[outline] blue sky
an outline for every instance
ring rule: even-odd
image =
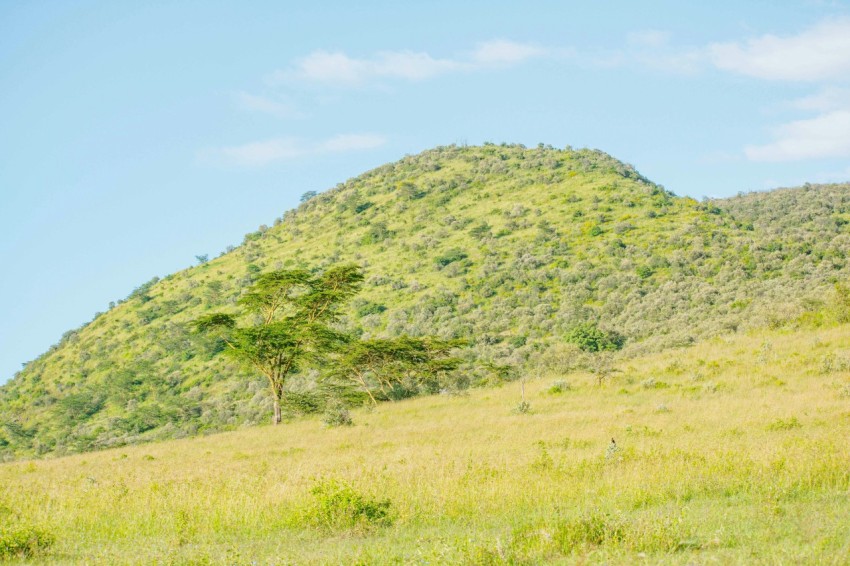
[[[0,5],[0,248],[0,383],[58,339],[146,280],[188,267],[199,253],[212,256],[295,205],[304,191],[322,190],[380,164],[441,144],[499,142],[599,148],[637,167],[642,173],[680,195],[717,196],[798,184],[850,180],[850,3],[829,1],[671,2],[373,2],[121,2],[46,2],[5,0]]]

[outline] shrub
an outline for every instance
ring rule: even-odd
[[[321,527],[333,530],[348,529],[367,529],[391,525],[394,519],[391,513],[391,502],[387,499],[378,500],[369,498],[357,492],[351,485],[346,482],[331,478],[318,481],[310,491],[315,499],[309,515],[312,522]]]
[[[549,394],[560,394],[571,390],[571,386],[567,381],[559,380],[552,383],[548,390],[547,390]]]
[[[368,301],[363,301],[355,305],[355,312],[359,318],[374,314],[380,314],[386,311],[387,307],[385,305]]]
[[[452,263],[466,259],[469,255],[459,248],[454,248],[447,251],[441,255],[436,258],[436,262],[440,267],[444,267]]]
[[[13,524],[0,524],[0,559],[28,558],[44,552],[54,544],[55,536],[43,529],[29,525],[11,523]]]
[[[351,426],[353,425],[353,420],[348,409],[344,406],[340,404],[335,404],[328,407],[325,413],[323,421],[328,427]]]

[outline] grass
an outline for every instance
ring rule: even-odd
[[[197,438],[0,466],[0,518],[34,528],[54,543],[25,557],[4,557],[32,562],[144,564],[349,564],[353,563],[478,564],[594,563],[850,563],[850,447],[846,432],[850,423],[850,399],[841,393],[850,381],[850,372],[822,362],[850,351],[850,325],[814,331],[781,331],[732,336],[620,364],[617,376],[599,388],[587,374],[527,376],[526,396],[534,411],[518,414],[519,383],[459,396],[421,398],[352,412],[354,426],[327,428],[318,416],[275,428],[267,426]],[[569,380],[569,393],[551,395],[553,380]],[[650,380],[667,384],[664,388],[643,386]]]

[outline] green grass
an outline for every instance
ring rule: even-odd
[[[385,404],[374,410],[352,410],[355,426],[327,428],[317,416],[277,427],[264,426],[210,436],[49,459],[0,464],[0,508],[6,521],[29,525],[56,540],[27,560],[64,563],[169,564],[350,564],[354,563],[475,564],[603,563],[850,564],[850,442],[850,398],[843,394],[850,380],[847,367],[829,361],[850,354],[850,325],[810,331],[774,331],[726,336],[692,346],[623,362],[613,378],[600,387],[588,373],[527,375],[526,397],[532,409],[525,414],[512,411],[520,401],[519,382],[458,396],[435,396]],[[558,380],[571,384],[552,395],[551,388]],[[650,379],[667,387],[644,387]]]

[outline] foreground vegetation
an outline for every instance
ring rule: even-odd
[[[301,206],[245,237],[244,243],[211,260],[199,255],[200,265],[144,284],[87,325],[67,333],[59,343],[0,388],[0,460],[51,454],[66,454],[233,429],[266,421],[273,410],[266,377],[225,357],[220,343],[198,343],[189,323],[211,313],[235,313],[237,302],[264,275],[282,269],[308,269],[312,274],[350,261],[365,270],[364,290],[342,310],[338,330],[368,341],[427,336],[466,341],[465,370],[435,388],[458,391],[500,379],[489,368],[511,367],[521,374],[564,369],[572,356],[563,346],[577,328],[599,327],[625,345],[625,356],[640,355],[743,329],[819,324],[832,307],[824,302],[836,283],[850,281],[850,192],[847,185],[813,186],[704,202],[674,196],[630,167],[599,151],[488,145],[481,147],[442,147],[383,166],[320,194],[307,193]],[[305,370],[281,393],[303,399],[315,389],[317,374]],[[407,389],[396,396],[430,392]]]
[[[474,564],[589,563],[779,563],[850,564],[850,448],[846,433],[850,420],[850,325],[810,330],[779,330],[728,335],[691,346],[626,361],[599,387],[593,374],[547,371],[526,377],[526,408],[519,411],[520,383],[458,395],[436,395],[352,411],[354,426],[329,427],[313,416],[279,427],[263,426],[211,436],[35,461],[0,464],[0,534],[14,528],[41,534],[30,560],[72,563],[190,564],[461,563]]]

